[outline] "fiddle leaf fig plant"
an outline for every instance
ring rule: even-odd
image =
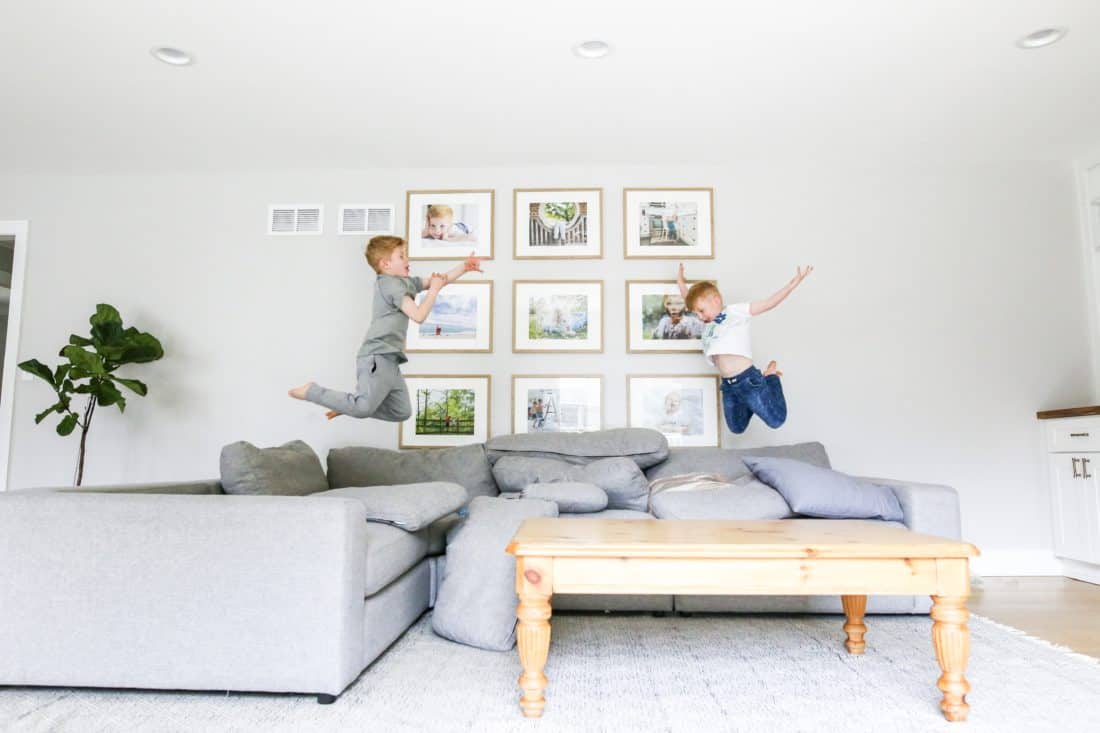
[[[121,413],[125,411],[126,399],[119,387],[140,396],[148,394],[147,386],[139,380],[115,376],[114,371],[125,365],[151,362],[164,357],[163,349],[158,339],[133,327],[126,328],[117,309],[107,304],[98,304],[90,320],[91,327],[90,338],[73,335],[58,354],[66,360],[53,369],[35,358],[18,364],[19,368],[44,380],[56,392],[56,403],[34,416],[37,425],[56,412],[61,418],[55,429],[60,436],[70,436],[78,426],[81,431],[75,486],[82,483],[85,461],[87,435],[97,405],[118,407]],[[87,400],[80,412],[73,408],[74,395],[88,395]]]

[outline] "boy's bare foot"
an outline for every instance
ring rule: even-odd
[[[288,390],[288,395],[296,399],[303,400],[306,398],[306,394],[310,386],[311,386],[315,383],[311,381],[306,383],[303,385]]]
[[[778,369],[776,360],[771,360],[768,364],[765,369],[763,375],[768,376],[773,375],[782,376],[783,372]]]
[[[329,410],[325,412],[325,417],[330,420],[331,420],[344,414],[334,410]]]

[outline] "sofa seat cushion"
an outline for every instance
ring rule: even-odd
[[[223,447],[220,456],[221,483],[225,494],[305,496],[328,489],[328,482],[319,459],[312,449],[302,441],[296,440],[277,447],[261,449],[243,440]]]
[[[675,447],[671,449],[667,460],[646,470],[646,476],[650,480],[700,472],[721,475],[729,481],[751,473],[742,460],[744,455],[790,458],[824,468],[831,468],[830,461],[823,445],[817,441],[797,444],[773,446],[750,449],[726,449],[714,447]]]
[[[658,464],[668,456],[669,449],[666,437],[658,431],[646,428],[618,428],[580,433],[532,433],[497,436],[489,439],[486,444],[489,460],[494,464],[505,455],[553,458],[569,463],[581,465],[604,458],[625,457],[635,462],[641,469]]]
[[[366,508],[367,521],[391,524],[407,531],[414,532],[457,510],[467,502],[467,492],[463,487],[455,483],[439,481],[390,486],[347,487],[320,492],[314,497],[349,497],[360,501]]]
[[[443,555],[446,551],[446,545],[452,535],[465,520],[465,515],[457,513],[451,513],[430,524],[426,529],[428,541],[428,556],[434,556]]]
[[[648,502],[648,482],[645,475],[635,462],[625,457],[615,457],[600,459],[584,465],[578,465],[551,458],[511,455],[499,458],[493,467],[494,477],[502,492],[521,492],[531,483],[580,482],[594,484],[603,490],[608,498],[607,508],[645,510]]]
[[[458,447],[401,451],[359,446],[332,449],[328,455],[328,489],[357,486],[393,485],[439,481],[453,482],[465,487],[470,498],[481,495],[494,496],[498,493],[482,443]]]
[[[557,481],[546,483],[533,483],[526,486],[522,492],[523,498],[541,499],[556,502],[560,513],[588,513],[601,511],[608,506],[608,494],[598,486],[589,482]]]
[[[650,510],[660,519],[711,520],[760,520],[781,519],[793,516],[790,507],[776,490],[757,480],[750,473],[731,482],[708,480],[700,480],[700,474],[685,476],[682,484],[677,485],[675,478],[660,479],[651,483]]]
[[[854,478],[839,472],[790,459],[768,457],[746,456],[744,461],[760,480],[776,489],[788,503],[792,511],[803,516],[826,518],[880,519],[900,522],[904,517],[900,504],[890,488]]]
[[[428,545],[428,534],[426,530],[418,532],[408,532],[391,525],[375,522],[366,522],[367,549],[365,587],[364,597],[369,597],[381,590],[414,566],[427,555]]]

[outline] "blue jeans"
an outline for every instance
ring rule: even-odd
[[[724,412],[727,425],[733,433],[740,434],[745,431],[753,415],[757,415],[771,428],[778,428],[786,421],[787,409],[780,379],[778,375],[765,376],[753,365],[734,377],[720,378]]]

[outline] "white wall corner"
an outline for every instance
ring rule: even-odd
[[[1065,573],[1062,562],[1050,550],[999,550],[983,551],[981,556],[971,559],[971,570],[973,574],[985,577],[1010,576],[1061,576]]]
[[[1100,233],[1092,231],[1097,225],[1094,220],[1095,214],[1091,200],[1100,195],[1100,191],[1092,191],[1089,182],[1089,171],[1100,166],[1100,150],[1074,161],[1074,176],[1077,192],[1080,247],[1082,266],[1081,270],[1086,278],[1085,289],[1088,312],[1090,369],[1092,380],[1094,398],[1100,399],[1100,257],[1095,248],[1094,243]]]

